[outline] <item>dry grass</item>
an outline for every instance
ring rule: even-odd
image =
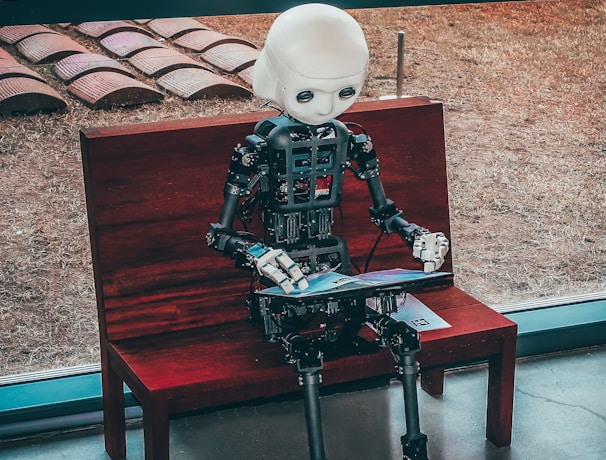
[[[371,52],[371,65],[364,98],[395,93],[396,37],[399,30],[406,31],[405,92],[412,95],[426,95],[444,102],[445,106],[454,259],[458,285],[490,305],[512,303],[539,297],[549,297],[606,290],[605,180],[606,162],[606,56],[606,6],[604,0],[568,0],[363,10],[351,12],[364,27]],[[258,110],[258,100],[184,102],[169,96],[161,105],[93,112],[66,96],[69,106],[66,113],[0,117],[0,338],[1,354],[0,375],[97,361],[97,328],[78,140],[80,126],[103,126]],[[273,15],[221,17],[200,19],[214,29],[245,37],[261,46]],[[47,67],[38,68],[63,95],[66,91]]]

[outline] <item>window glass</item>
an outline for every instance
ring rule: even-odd
[[[495,306],[606,290],[606,208],[605,175],[606,168],[605,105],[606,80],[603,29],[606,13],[597,2],[534,1],[357,10],[351,12],[364,28],[372,58],[360,100],[396,94],[397,31],[406,31],[403,66],[403,94],[424,95],[444,103],[455,283],[487,304]],[[67,102],[65,110],[47,113],[0,114],[0,376],[98,362],[97,322],[80,157],[78,130],[83,127],[139,123],[260,110],[260,101],[235,98],[187,101],[170,94],[160,103],[112,109],[92,109],[70,95],[50,63],[34,64],[27,60],[16,45],[0,42],[0,50],[39,74]],[[275,15],[206,17],[199,20],[213,30],[246,39],[260,47]],[[105,54],[97,39],[79,33],[73,25],[53,25],[47,27],[75,40],[90,51]],[[140,80],[160,91],[155,78],[147,78],[125,59],[120,62]],[[183,52],[168,38],[161,43]],[[236,74],[226,78],[247,85]]]

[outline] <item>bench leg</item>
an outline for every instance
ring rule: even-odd
[[[169,460],[169,427],[168,412],[166,402],[151,398],[144,406],[143,411],[144,439],[145,449],[145,460]]]
[[[107,357],[103,359],[102,370],[102,382],[103,402],[104,428],[105,448],[110,458],[114,460],[121,459],[126,457],[126,433],[124,407],[124,395],[123,382],[111,366]]]
[[[498,447],[510,446],[511,442],[514,389],[514,383],[516,348],[516,335],[505,335],[501,354],[493,355],[489,359],[488,394],[487,411],[486,438]]]
[[[444,367],[430,367],[428,368],[421,368],[421,388],[427,393],[432,396],[437,396],[443,394],[444,384]]]

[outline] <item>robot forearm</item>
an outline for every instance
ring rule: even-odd
[[[352,141],[353,145],[354,157],[360,170],[355,172],[357,178],[365,180],[368,186],[373,204],[373,206],[369,209],[372,221],[386,233],[397,233],[412,247],[415,239],[420,235],[429,231],[415,224],[407,222],[401,215],[402,214],[396,207],[393,201],[387,198],[380,177],[380,173],[379,162],[371,140],[366,134],[354,136]]]
[[[252,268],[253,266],[247,257],[247,252],[255,243],[244,238],[232,229],[219,223],[214,223],[210,225],[206,238],[208,246],[211,248],[221,252],[226,256],[238,261],[237,266]]]
[[[424,262],[424,272],[432,272],[439,269],[442,265],[449,248],[449,242],[443,233],[432,233],[428,230],[404,219],[401,212],[396,207],[393,201],[387,198],[380,177],[379,163],[372,143],[366,135],[357,135],[352,140],[354,157],[361,170],[354,170],[356,177],[366,181],[372,198],[373,206],[369,209],[372,221],[385,233],[398,233],[413,250],[413,256]]]
[[[438,270],[443,264],[449,249],[449,241],[442,232],[432,233],[425,228],[409,222],[402,218],[401,214],[391,202],[388,207],[378,214],[374,208],[370,208],[371,215],[373,220],[381,229],[387,233],[397,233],[407,242],[412,249],[413,257],[420,259],[424,264],[424,271],[429,273]]]
[[[412,248],[415,239],[424,234],[430,233],[429,230],[407,221],[402,217],[402,213],[396,207],[392,200],[386,199],[385,205],[379,208],[371,207],[369,211],[373,222],[386,233],[398,233]]]
[[[210,248],[220,251],[226,256],[237,260],[237,265],[244,267],[251,266],[246,256],[248,249],[257,242],[247,238],[241,233],[237,232],[232,228],[239,208],[241,197],[250,193],[252,165],[250,149],[238,145],[233,152],[227,178],[223,191],[224,201],[219,218],[219,222],[210,225],[207,235],[207,243]]]

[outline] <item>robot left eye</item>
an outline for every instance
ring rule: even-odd
[[[356,93],[356,91],[354,87],[347,87],[342,89],[339,93],[339,97],[342,99],[347,99],[353,97]]]
[[[307,90],[306,91],[302,91],[297,94],[296,98],[299,103],[306,103],[312,100],[314,96],[314,95],[313,91]]]

